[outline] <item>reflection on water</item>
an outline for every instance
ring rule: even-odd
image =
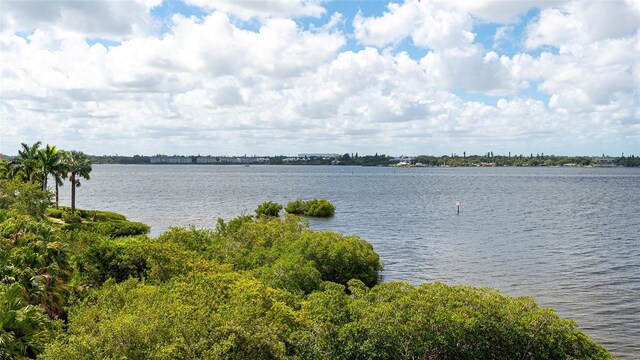
[[[78,208],[114,210],[152,226],[152,234],[157,235],[171,225],[213,227],[217,217],[228,218],[251,213],[262,201],[273,200],[283,203],[300,198],[327,198],[338,207],[334,218],[310,221],[312,227],[359,235],[373,244],[385,266],[383,280],[401,280],[416,284],[428,281],[496,287],[506,294],[532,296],[543,306],[555,308],[561,316],[575,319],[583,330],[618,356],[629,359],[640,356],[640,181],[640,169],[512,168],[417,168],[409,169],[315,166],[124,166],[96,165],[89,181],[78,189]],[[68,188],[64,187],[61,199],[63,204],[68,204]],[[454,204],[457,199],[462,201],[460,214],[456,215]]]

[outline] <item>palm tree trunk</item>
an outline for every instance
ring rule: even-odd
[[[72,173],[70,178],[71,182],[71,210],[73,215],[75,212],[75,202],[76,178],[75,180],[76,174],[74,173]]]
[[[56,183],[55,189],[56,201],[56,209],[59,208],[59,188],[57,180]]]

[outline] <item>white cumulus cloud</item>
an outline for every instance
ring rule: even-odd
[[[253,0],[249,1],[225,0],[187,0],[187,3],[210,10],[217,10],[232,14],[246,20],[253,18],[269,18],[278,17],[282,18],[291,17],[302,17],[306,16],[315,17],[321,17],[326,11],[322,5],[323,1],[319,0]]]
[[[413,1],[391,4],[374,17],[354,9],[351,15],[324,16],[326,3],[319,1],[244,2],[217,1],[192,3],[207,10],[202,18],[175,14],[161,20],[152,16],[158,1],[61,1],[44,2],[39,10],[32,2],[2,1],[0,38],[0,132],[3,152],[12,153],[23,142],[42,141],[94,153],[264,154],[310,152],[411,153],[534,152],[582,154],[591,152],[640,151],[640,31],[638,2],[510,2],[501,8],[496,1],[473,2]],[[478,26],[488,21],[499,22],[490,50],[477,39]],[[523,16],[532,8],[540,9],[533,18]],[[353,34],[341,23],[353,21]],[[115,42],[94,43],[93,38],[111,39]],[[156,21],[167,27],[158,33]]]
[[[0,17],[0,28],[1,32],[14,31],[30,32],[38,29],[59,34],[59,37],[77,36],[119,40],[133,36],[150,33],[154,27],[149,11],[153,8],[161,4],[161,0],[92,1],[80,0],[56,1],[39,1],[3,0],[1,4],[2,10]]]

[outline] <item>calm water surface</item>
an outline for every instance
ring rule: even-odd
[[[606,168],[416,168],[408,169],[318,166],[211,166],[95,165],[90,178],[78,190],[77,206],[81,208],[113,210],[152,226],[152,235],[159,235],[169,226],[214,227],[216,217],[229,218],[250,213],[263,201],[272,200],[285,204],[298,198],[326,198],[337,206],[336,214],[332,219],[312,220],[311,227],[359,235],[373,244],[385,266],[384,281],[401,280],[416,284],[435,281],[499,288],[505,295],[532,295],[542,306],[555,308],[561,316],[575,319],[583,331],[623,359],[640,358],[640,169]],[[68,185],[62,190],[61,203],[69,204]],[[457,216],[453,205],[456,200],[462,200],[461,212]]]

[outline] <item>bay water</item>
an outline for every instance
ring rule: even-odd
[[[372,243],[384,263],[383,281],[404,281],[414,284],[438,281],[453,285],[462,284],[498,288],[504,295],[533,297],[541,306],[555,308],[560,316],[575,319],[583,331],[622,359],[640,358],[640,168],[404,168],[317,166],[114,165],[94,165],[91,180],[83,181],[77,192],[77,208],[115,211],[152,226],[151,235],[157,236],[171,226],[215,227],[217,217],[227,220],[240,215],[251,214],[260,203],[271,200],[285,204],[296,199],[326,198],[337,207],[335,216],[327,219],[310,219],[311,228],[319,230],[332,230],[351,235],[357,235]],[[61,190],[61,204],[68,205],[70,189],[68,183]],[[459,215],[454,206],[456,200],[461,202]]]

